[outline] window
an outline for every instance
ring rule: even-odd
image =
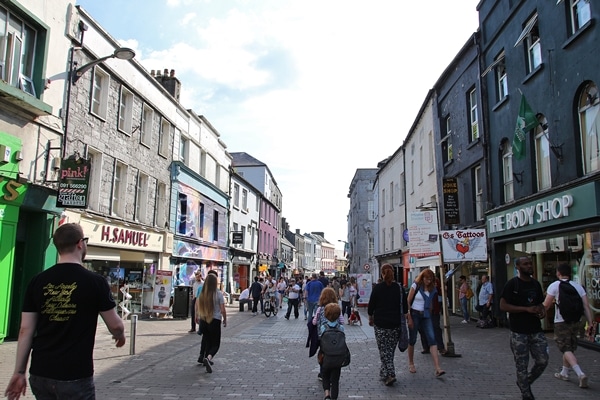
[[[101,185],[102,179],[102,159],[103,161],[102,153],[92,148],[88,148],[88,156],[90,161],[91,167],[91,175],[89,183],[88,208],[95,211],[100,211],[100,194],[102,191]]]
[[[434,149],[434,140],[433,133],[431,130],[428,135],[428,158],[429,162],[428,169],[429,167],[429,172],[433,172],[434,170],[434,157],[435,153],[433,149]]]
[[[149,146],[151,146],[152,140],[153,126],[153,122],[154,112],[152,108],[145,104],[144,103],[141,119],[140,130],[141,128],[141,137],[140,139],[142,144]]]
[[[392,181],[390,184],[389,193],[390,199],[389,206],[389,210],[390,212],[393,211],[394,207],[394,185]]]
[[[138,172],[138,176],[136,188],[136,197],[135,212],[134,219],[139,222],[146,223],[147,221],[148,197],[148,187],[149,177],[142,173]]]
[[[219,240],[219,211],[214,209],[213,214],[213,241],[216,242]]]
[[[584,173],[587,174],[594,172],[600,169],[600,139],[599,135],[600,129],[600,105],[598,93],[598,89],[595,83],[588,83],[580,96],[579,107],[580,136],[581,138]]]
[[[571,32],[572,35],[577,32],[585,25],[591,20],[591,9],[590,0],[570,0],[571,4],[570,5]]]
[[[424,168],[423,164],[424,162],[423,151],[424,153],[423,147],[421,144],[419,147],[419,172],[418,170],[419,176],[419,183],[420,185],[423,181],[423,174]]]
[[[199,172],[202,177],[206,178],[206,173],[207,157],[207,153],[204,149],[200,149],[200,159]],[[239,173],[241,174],[239,175],[243,177],[243,173]]]
[[[529,35],[525,38],[526,47],[528,51],[528,74],[534,71],[542,64],[542,54],[541,49],[540,38],[537,23],[532,29]]]
[[[204,204],[200,202],[199,204],[198,221],[199,237],[202,238],[204,237],[204,230],[205,210],[205,206]]]
[[[10,10],[0,7],[0,78],[12,86],[16,87],[33,96],[36,96],[36,91],[33,83],[34,79],[36,46],[38,37],[37,30],[12,13]]]
[[[405,176],[403,172],[401,175],[400,173],[400,184],[398,185],[399,189],[399,204],[404,204],[405,202]]]
[[[382,189],[381,196],[381,214],[382,216],[386,214],[385,213],[386,207],[385,209],[386,200],[385,195],[386,197],[386,190],[384,189]]]
[[[155,225],[162,228],[167,226],[167,213],[166,215],[168,201],[166,184],[157,182],[156,196],[155,219]]]
[[[189,152],[189,140],[185,137],[182,135],[180,135],[180,140],[179,155],[180,161],[187,165],[188,165],[189,160],[188,156]]]
[[[123,86],[121,86],[118,121],[118,129],[124,133],[131,134],[132,128],[133,99],[133,93]]]
[[[497,64],[494,69],[496,82],[497,102],[502,101],[508,94],[508,88],[506,67],[504,51],[496,59]]]
[[[443,164],[445,164],[452,160],[453,155],[452,148],[452,136],[451,119],[450,115],[445,118],[445,134],[441,141],[441,150]]]
[[[241,207],[242,205],[242,210],[246,212],[248,211],[248,192],[246,189],[242,189],[242,202]]]
[[[469,116],[470,128],[471,126],[470,133],[469,142],[473,142],[479,139],[478,121],[477,102],[477,94],[476,89],[472,89],[469,94],[469,109],[470,111]]]
[[[369,221],[373,221],[375,218],[374,201],[370,200],[368,202],[368,213],[367,217]]]
[[[391,242],[390,246],[390,250],[395,250],[395,231],[394,227],[390,227],[390,242]]]
[[[483,219],[484,210],[483,203],[483,187],[481,166],[477,166],[474,170],[474,177],[475,211],[475,219],[478,221]]]
[[[551,179],[550,146],[547,119],[541,113],[538,117],[539,123],[535,129],[535,146],[537,178],[538,190],[546,189],[551,187]]]
[[[402,222],[404,223],[401,223],[401,247],[405,247],[407,244],[407,243],[404,237],[404,233],[406,229],[406,223]]]
[[[512,146],[510,140],[504,139],[502,143],[502,157],[503,173],[504,195],[504,202],[510,202],[514,200],[514,195],[513,178],[514,180],[512,161]]]
[[[115,161],[112,192],[111,213],[118,216],[123,216],[124,203],[124,199],[127,185],[127,166],[119,161]]]
[[[239,208],[240,204],[240,186],[236,183],[234,183],[233,192],[233,205],[237,208]]]
[[[163,117],[161,122],[161,126],[159,138],[159,154],[164,156],[168,156],[169,143],[171,136],[171,130],[172,128],[170,123]]]
[[[187,195],[179,192],[178,197],[178,207],[177,212],[178,216],[177,227],[177,233],[182,235],[186,235],[187,231],[187,211],[188,207],[187,200]]]
[[[91,106],[91,113],[103,119],[106,119],[107,111],[108,95],[110,79],[109,75],[97,66],[94,69],[94,73],[92,85]]]

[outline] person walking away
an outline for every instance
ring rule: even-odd
[[[279,308],[282,309],[283,302],[283,298],[287,288],[287,283],[284,278],[284,276],[280,277],[278,282],[277,285],[277,291]]]
[[[556,343],[563,356],[563,363],[561,371],[554,374],[557,379],[569,381],[568,373],[571,368],[578,376],[580,388],[588,388],[588,378],[579,365],[574,353],[577,348],[578,335],[581,316],[585,315],[588,325],[587,336],[591,335],[593,331],[593,319],[585,289],[578,283],[571,281],[571,267],[567,264],[560,264],[557,268],[556,275],[558,279],[548,287],[544,305],[546,311],[556,303],[554,319],[554,334]],[[563,297],[561,305],[561,296]]]
[[[481,315],[481,320],[486,321],[491,313],[491,308],[493,304],[493,297],[494,291],[488,275],[483,275],[481,279],[482,283],[478,298]]]
[[[339,281],[337,277],[335,275],[331,280],[331,287],[333,288],[335,292],[338,296],[338,302],[339,300],[340,294],[339,296],[341,286]]]
[[[258,276],[254,276],[254,281],[252,284],[250,288],[250,295],[253,301],[252,309],[253,315],[257,315],[258,306],[258,302],[261,300],[262,290],[262,286],[259,282],[259,280]]]
[[[295,319],[298,319],[299,315],[298,304],[299,306],[299,299],[300,287],[296,283],[293,277],[290,281],[289,287],[286,290],[286,294],[288,298],[288,304],[287,311],[285,317],[288,321],[293,307]]]
[[[409,371],[416,374],[416,369],[414,363],[414,346],[416,342],[416,337],[421,325],[427,340],[434,365],[436,377],[440,377],[446,373],[441,369],[439,361],[438,348],[433,327],[432,316],[434,298],[438,295],[433,271],[429,269],[424,269],[411,286],[408,296],[408,302],[411,306],[409,315],[407,320],[409,331],[409,344],[408,348],[409,364]]]
[[[319,302],[319,298],[324,288],[322,283],[319,281],[316,273],[312,273],[311,279],[306,286],[306,294],[308,306],[307,314],[309,318],[313,318],[314,311],[317,306]],[[337,295],[336,300],[337,302]]]
[[[222,293],[217,287],[217,277],[208,273],[202,291],[198,299],[196,314],[202,333],[202,338],[198,362],[204,365],[207,373],[212,373],[213,359],[220,347],[221,339],[221,324],[226,328],[226,313],[224,297]]]
[[[544,297],[542,287],[538,281],[533,278],[533,264],[530,258],[522,255],[515,260],[518,276],[508,281],[503,289],[500,301],[500,310],[509,313],[510,331],[510,346],[515,360],[517,375],[517,385],[521,391],[523,400],[529,400],[534,399],[531,389],[531,385],[544,371],[548,363],[549,358],[547,341],[542,329],[540,319],[545,318]],[[530,372],[528,369],[530,353],[534,360],[534,364]]]
[[[59,254],[57,264],[38,274],[29,282],[24,296],[14,372],[5,391],[5,396],[10,400],[16,400],[26,393],[26,371],[30,355],[29,381],[32,393],[36,398],[82,400],[95,398],[93,351],[99,313],[111,334],[117,347],[122,347],[125,343],[123,320],[118,316],[108,283],[104,277],[88,270],[81,264],[86,256],[88,240],[79,224],[67,223],[60,226],[53,235],[53,242]]]
[[[350,277],[350,280],[348,284],[349,290],[350,300],[350,304],[351,308],[357,307],[358,306],[358,302],[357,295],[358,293],[356,281],[355,277]]]
[[[319,273],[319,280],[322,284],[324,288],[327,287],[329,287],[330,283],[329,279],[325,276],[325,274],[323,270],[322,269]]]
[[[329,287],[323,289],[320,295],[318,302],[318,307],[312,320],[312,325],[316,326],[320,337],[321,327],[328,322],[324,313],[325,307],[329,304],[337,304],[337,297],[334,290]],[[339,315],[339,323],[343,325],[344,321],[343,316]],[[322,367],[318,374],[318,379],[322,381]]]
[[[325,398],[327,400],[329,399],[334,400],[338,399],[339,391],[339,384],[341,373],[341,366],[335,366],[329,367],[328,358],[333,356],[323,349],[322,372],[322,386],[324,390]],[[319,336],[323,337],[324,332],[328,329],[336,329],[344,333],[344,326],[340,323],[340,319],[342,319],[340,306],[336,303],[330,303],[325,306],[323,313],[326,320],[326,323],[321,326],[319,332]]]
[[[195,314],[197,297],[198,297],[201,291],[203,283],[201,272],[199,269],[195,271],[195,279],[192,285],[192,291],[191,314],[191,328],[189,333],[193,333],[196,332],[196,321]]]
[[[469,287],[467,281],[466,276],[462,275],[459,278],[459,300],[463,317],[463,321],[460,321],[464,324],[468,323],[470,319],[468,308],[468,303],[467,292]]]
[[[403,287],[394,281],[394,273],[391,264],[384,264],[381,268],[381,273],[384,280],[380,283],[376,284],[371,293],[367,307],[369,325],[374,327],[375,336],[380,358],[380,365],[379,376],[386,386],[392,386],[396,381],[396,372],[394,362],[394,354],[400,338],[401,312],[407,315],[408,305],[405,293]]]

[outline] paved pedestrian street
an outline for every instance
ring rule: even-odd
[[[189,332],[190,320],[138,320],[134,355],[130,355],[130,320],[126,323],[128,342],[122,349],[115,348],[110,336],[100,319],[95,350],[95,380],[98,399],[142,399],[146,400],[205,399],[316,399],[324,399],[323,391],[317,378],[318,368],[316,357],[309,358],[306,343],[307,330],[304,318],[285,320],[281,309],[276,317],[254,316],[249,312],[238,312],[236,304],[228,307],[228,326],[224,328],[221,348],[214,360],[213,373],[209,374],[197,361],[201,336]],[[396,352],[397,381],[393,387],[385,387],[378,377],[379,361],[373,329],[366,324],[366,311],[362,311],[363,326],[346,326],[347,341],[352,354],[352,365],[342,369],[339,399],[521,399],[516,383],[515,369],[508,343],[508,330],[503,328],[480,330],[473,323],[462,325],[460,317],[450,317],[451,335],[458,358],[441,357],[441,364],[446,373],[442,378],[435,378],[431,355],[422,355],[420,341],[415,347],[416,374],[409,373],[406,353]],[[536,399],[600,399],[600,352],[580,347],[576,354],[583,369],[589,377],[589,389],[580,389],[573,372],[570,382],[559,381],[552,375],[560,369],[561,357],[549,332],[550,363],[543,376],[532,386]],[[0,388],[4,390],[13,369],[16,342],[6,342],[0,345]],[[33,399],[29,389],[24,399]]]

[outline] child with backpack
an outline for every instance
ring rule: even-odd
[[[325,306],[324,313],[327,322],[319,326],[320,344],[319,360],[322,368],[322,383],[325,394],[325,399],[337,399],[339,392],[339,384],[342,366],[347,366],[350,361],[350,354],[345,341],[345,337],[344,328],[339,321],[341,313],[341,309],[337,303],[330,303]]]

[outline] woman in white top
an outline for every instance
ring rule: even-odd
[[[287,283],[284,278],[285,277],[280,277],[278,282],[277,285],[277,295],[279,307],[280,309],[282,308],[283,300],[284,295],[287,288]]]
[[[435,369],[435,376],[440,377],[446,373],[441,368],[439,362],[438,350],[431,317],[433,308],[433,302],[436,301],[438,296],[435,284],[435,277],[433,271],[429,269],[425,269],[419,275],[411,286],[408,296],[408,303],[411,307],[407,322],[409,330],[409,345],[408,349],[409,363],[409,372],[416,373],[414,362],[414,348],[417,334],[421,327],[421,334],[425,334],[427,341],[430,345],[429,349],[432,357]]]

